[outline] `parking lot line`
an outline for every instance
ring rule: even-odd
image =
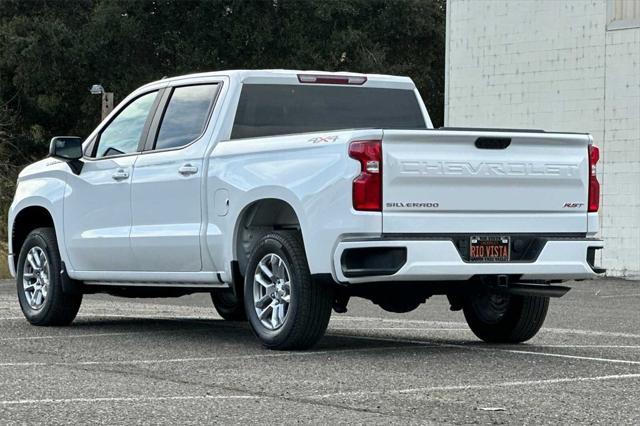
[[[152,330],[124,332],[89,333],[81,334],[67,334],[40,336],[2,337],[0,341],[12,341],[35,340],[60,339],[90,338],[99,337],[121,336],[130,335],[135,335],[153,333],[159,333],[175,331],[179,331],[181,330],[163,329],[161,330]]]
[[[226,400],[239,399],[241,400],[252,399],[271,398],[267,396],[247,395],[185,395],[183,396],[134,397],[108,397],[86,398],[49,399],[30,399],[8,400],[0,400],[0,404],[5,406],[10,405],[66,404],[73,403],[94,403],[117,402],[145,402],[168,401],[203,400]]]
[[[636,297],[640,297],[640,293],[633,293],[629,294],[622,294],[608,295],[604,295],[598,297],[602,298],[619,298]]]
[[[494,351],[518,354],[540,356],[564,358],[589,361],[603,362],[619,364],[640,365],[640,361],[615,359],[562,354],[537,351],[532,351],[513,349],[509,349],[492,346],[493,347],[484,347],[460,344],[432,342],[423,342],[431,346],[460,348],[468,350],[487,351]],[[351,338],[355,339],[380,340],[384,341],[420,345],[423,341],[411,339],[393,338],[388,338],[372,336],[353,336],[345,334],[331,334],[331,335]]]
[[[420,328],[412,327],[330,327],[329,330],[391,330],[396,330],[405,331],[409,330],[418,331],[465,331],[470,332],[470,328],[428,328],[418,327]]]
[[[600,345],[596,344],[576,345],[567,344],[545,345],[541,345],[537,344],[536,347],[541,348],[541,347],[554,348],[592,348],[599,349],[597,348],[608,349],[640,349],[640,345]]]
[[[357,321],[362,322],[369,321],[373,321],[381,323],[390,323],[413,324],[440,325],[452,327],[462,326],[467,327],[467,323],[458,321],[447,321],[425,320],[405,319],[372,317],[356,316],[342,315],[340,316],[332,316],[331,322],[350,321]]]
[[[211,317],[187,315],[175,314],[169,314],[165,315],[159,314],[140,314],[133,312],[129,314],[118,314],[96,313],[88,313],[78,314],[76,318],[93,318],[97,319],[104,318],[138,319],[147,319],[170,320],[172,319],[177,320],[197,320],[206,321],[217,320],[221,321],[221,318],[212,316]],[[0,317],[0,320],[26,320],[24,316],[15,316],[13,317]]]
[[[572,334],[588,336],[596,337],[600,336],[607,337],[630,338],[636,339],[640,338],[640,334],[636,334],[620,332],[597,331],[593,330],[570,329],[560,328],[547,328],[543,327],[540,331],[560,334]]]
[[[438,346],[425,343],[420,345],[412,344],[404,344],[392,346],[374,347],[368,347],[349,349],[290,352],[274,352],[249,355],[227,355],[207,357],[157,359],[112,360],[81,361],[71,362],[6,362],[0,363],[0,367],[23,367],[46,366],[82,366],[105,365],[127,365],[150,364],[178,363],[201,362],[207,362],[227,359],[234,360],[243,359],[289,357],[300,357],[322,355],[335,355],[343,353],[360,352],[369,352],[401,349],[410,347],[420,349]]]
[[[592,382],[612,380],[631,379],[640,379],[640,373],[635,374],[626,374],[586,377],[561,378],[521,381],[500,382],[489,384],[466,385],[422,387],[399,389],[393,389],[362,391],[350,391],[322,394],[324,395],[310,395],[309,398],[316,398],[320,399],[336,397],[351,396],[364,396],[386,394],[425,393],[431,392],[444,391],[476,390],[493,389],[503,387],[532,386],[541,385],[549,385],[580,382]]]
[[[640,361],[618,359],[614,359],[598,357],[592,357],[575,355],[563,354],[551,353],[547,352],[531,351],[512,349],[497,349],[503,352],[515,353],[516,354],[534,355],[539,356],[554,357],[572,359],[601,362],[620,364],[640,365]],[[489,348],[482,348],[482,350],[486,350]]]
[[[331,321],[374,321],[383,323],[387,322],[391,323],[422,324],[434,326],[440,325],[446,327],[464,326],[464,329],[468,330],[468,325],[464,322],[437,321],[423,320],[413,320],[391,319],[387,319],[372,317],[368,317],[342,316],[344,317],[332,318]],[[592,336],[620,337],[623,338],[640,338],[640,334],[591,330],[572,329],[566,328],[544,327],[540,330],[542,333],[546,332],[562,334],[572,334]],[[367,329],[375,329],[375,327],[367,327]],[[418,330],[421,329],[417,327],[414,329]]]

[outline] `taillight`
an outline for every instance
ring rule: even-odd
[[[599,210],[600,190],[600,184],[596,175],[596,166],[600,156],[598,147],[594,145],[589,145],[588,149],[589,163],[589,187],[588,208],[588,212],[596,212]]]
[[[359,161],[361,166],[361,173],[353,180],[352,191],[353,206],[355,210],[364,211],[382,211],[382,149],[380,140],[364,140],[351,142],[349,146],[349,156]]]

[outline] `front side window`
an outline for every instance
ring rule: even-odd
[[[128,154],[136,152],[144,129],[145,123],[153,105],[157,92],[150,92],[134,100],[119,113],[102,131],[99,137],[95,158],[99,158],[117,155]]]
[[[200,136],[204,130],[217,90],[218,84],[204,84],[200,85],[178,87],[174,89],[169,100],[161,122],[155,145],[155,150],[162,149],[177,148],[188,144]]]

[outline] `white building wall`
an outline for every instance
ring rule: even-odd
[[[606,245],[601,262],[613,276],[640,277],[640,27],[607,31],[609,2],[618,0],[449,0],[447,6],[447,29],[445,122],[447,126],[525,128],[539,128],[547,130],[589,132],[601,149],[600,180],[602,184],[601,229]]]

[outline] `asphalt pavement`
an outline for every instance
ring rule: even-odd
[[[640,423],[640,282],[612,280],[572,283],[573,289],[564,298],[552,300],[545,327],[529,343],[518,345],[490,345],[479,342],[469,330],[460,312],[450,312],[445,297],[434,297],[411,314],[389,314],[366,300],[353,299],[346,314],[333,314],[327,335],[313,350],[302,352],[274,352],[262,348],[245,323],[227,322],[218,318],[206,293],[174,299],[125,299],[102,295],[86,296],[76,322],[71,327],[49,328],[30,326],[21,315],[13,281],[0,281],[0,424],[122,423],[312,423],[325,424],[346,423],[407,424],[422,423]]]

